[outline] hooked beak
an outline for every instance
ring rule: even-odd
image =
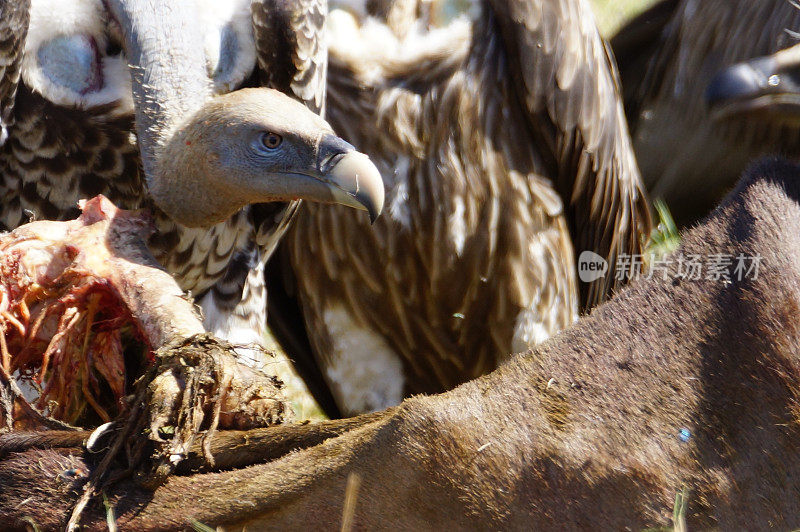
[[[323,137],[318,145],[317,168],[318,178],[327,186],[336,203],[367,211],[373,224],[383,209],[385,191],[383,181],[379,172],[368,156],[355,150],[353,146],[334,135],[327,134]]]
[[[706,89],[706,101],[715,120],[748,116],[782,122],[797,122],[800,118],[800,44],[769,55],[733,65],[719,72],[712,80]]]

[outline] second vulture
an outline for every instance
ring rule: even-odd
[[[406,394],[439,392],[490,371],[509,355],[537,343],[572,323],[580,311],[603,299],[619,284],[614,271],[618,256],[641,253],[651,223],[618,92],[615,66],[596,28],[590,8],[584,0],[484,0],[474,21],[458,20],[443,29],[398,35],[375,21],[331,35],[328,80],[328,119],[336,130],[367,153],[380,170],[387,187],[386,211],[369,232],[366,221],[341,209],[307,205],[298,214],[269,271],[270,325],[329,413],[353,414],[397,404]],[[608,262],[605,275],[589,283],[578,282],[577,259],[589,250]],[[290,313],[293,298],[300,306]]]
[[[761,155],[779,153],[795,157],[800,154],[796,113],[799,72],[797,58],[789,54],[757,59],[795,44],[800,26],[800,10],[795,2],[783,0],[662,0],[622,29],[611,41],[620,66],[626,105],[635,150],[645,182],[652,196],[664,198],[679,224],[690,223],[705,215],[734,184],[750,160]]]

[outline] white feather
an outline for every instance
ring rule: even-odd
[[[330,54],[344,58],[348,64],[360,66],[359,76],[369,85],[376,84],[382,79],[385,65],[392,63],[413,63],[421,61],[425,56],[448,54],[458,55],[465,52],[470,40],[471,22],[467,16],[458,17],[445,27],[432,29],[423,28],[419,23],[402,39],[398,38],[386,24],[372,18],[366,18],[360,26],[354,16],[341,9],[335,9],[330,12],[327,24],[327,37]]]
[[[392,183],[388,185],[389,189],[388,211],[391,217],[400,224],[403,229],[411,231],[411,211],[408,202],[409,198],[408,185],[408,175],[410,167],[410,158],[405,156],[397,159],[393,175]],[[388,175],[385,172],[381,175]]]
[[[357,324],[346,310],[339,305],[326,310],[322,316],[333,345],[330,364],[326,370],[326,374],[338,403],[347,407],[345,414],[358,413],[380,410],[398,404],[402,401],[405,381],[401,360],[381,336],[368,329]]]
[[[467,225],[465,217],[465,205],[462,197],[456,196],[453,200],[454,203],[453,210],[448,219],[448,231],[457,256],[461,256],[463,252],[467,235]]]
[[[256,50],[252,26],[250,6],[252,0],[198,0],[198,7],[203,29],[208,74],[213,79],[215,91],[219,94],[231,92],[251,74],[256,64]]]
[[[240,361],[252,367],[263,369],[267,362],[263,349],[264,343],[266,308],[267,302],[263,288],[264,270],[265,261],[262,259],[248,274],[244,287],[241,300],[233,309],[227,309],[220,306],[215,299],[213,291],[209,291],[200,301],[204,319],[203,324],[207,331],[237,346],[235,350]]]

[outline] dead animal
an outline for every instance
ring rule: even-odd
[[[7,382],[15,372],[21,372],[20,380],[38,388],[38,406],[60,420],[74,423],[82,419],[88,406],[102,422],[107,422],[118,412],[102,407],[96,395],[102,384],[110,392],[112,408],[124,397],[126,387],[122,339],[124,334],[142,342],[142,358],[175,335],[190,336],[204,332],[197,313],[170,276],[153,262],[148,264],[149,252],[139,245],[150,232],[146,216],[117,210],[105,197],[81,202],[83,212],[78,219],[67,222],[40,221],[24,225],[0,238],[0,343],[2,375]],[[13,410],[6,408],[5,414],[9,420]]]
[[[0,414],[4,422],[0,433],[15,429],[72,428],[64,422],[90,427],[116,419],[108,430],[113,435],[108,461],[123,448],[127,449],[131,467],[150,457],[154,468],[145,482],[162,480],[185,456],[199,431],[203,430],[206,444],[216,428],[256,428],[282,422],[291,414],[281,396],[280,382],[238,362],[233,347],[206,334],[194,305],[169,274],[160,267],[147,249],[146,240],[153,229],[149,215],[118,210],[109,200],[101,197],[81,202],[82,215],[69,222],[40,221],[26,224],[0,237]],[[32,406],[29,401],[32,395],[38,396]]]
[[[193,303],[180,289],[172,277],[159,266],[144,243],[153,229],[148,214],[120,210],[102,196],[81,203],[82,213],[78,219],[66,222],[39,221],[24,225],[0,238],[0,375],[7,384],[17,372],[16,381],[26,383],[38,393],[38,406],[52,417],[72,423],[86,418],[85,410],[92,410],[91,420],[107,422],[120,413],[119,408],[126,393],[126,372],[122,339],[139,340],[140,368],[153,361],[157,353],[175,343],[190,344],[188,339],[202,337],[205,331]],[[4,402],[0,407],[11,429],[14,409]],[[105,408],[95,394],[104,389],[109,392]],[[24,414],[13,421],[26,427]],[[238,373],[255,371],[240,367]]]
[[[512,358],[492,373],[441,395],[412,397],[396,408],[348,420],[223,434],[227,447],[213,449],[230,471],[172,477],[154,493],[124,482],[106,493],[119,527],[138,530],[187,527],[192,520],[233,530],[339,528],[346,496],[348,522],[359,528],[450,529],[534,529],[560,527],[637,530],[670,525],[677,493],[688,503],[676,518],[697,529],[792,528],[800,527],[800,470],[798,412],[800,393],[800,167],[774,160],[756,165],[723,204],[702,223],[685,234],[681,247],[668,258],[668,268],[632,285],[574,325],[536,349]],[[19,528],[31,522],[44,529],[62,526],[85,476],[68,472],[91,470],[90,461],[70,439],[41,434],[0,438],[0,519]],[[105,527],[107,510],[99,505],[86,510],[88,529]],[[686,275],[686,260],[703,256],[701,276]],[[748,264],[745,272],[735,267],[740,256]]]

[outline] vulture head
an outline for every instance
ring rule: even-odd
[[[192,227],[207,227],[224,220],[248,204],[299,199],[342,204],[368,211],[372,221],[381,213],[384,197],[384,184],[378,171],[369,158],[335,135],[327,122],[300,103],[277,91],[264,88],[245,89],[222,95],[214,94],[214,84],[210,77],[196,7],[192,0],[110,0],[108,6],[111,16],[119,26],[131,70],[133,96],[136,109],[136,127],[149,193],[156,205],[178,223]]]
[[[785,126],[796,130],[800,124],[800,44],[779,51],[772,55],[760,57],[733,65],[719,72],[712,80],[706,90],[706,100],[715,120],[747,120],[751,123],[764,123],[779,127]]]
[[[177,221],[188,226],[210,225],[224,220],[249,203],[303,199],[327,203],[336,203],[368,211],[372,221],[381,213],[384,197],[384,184],[378,171],[368,157],[334,134],[327,122],[297,101],[276,90],[262,88],[241,90],[212,98],[176,130],[165,143],[150,186],[150,193],[157,205]]]

